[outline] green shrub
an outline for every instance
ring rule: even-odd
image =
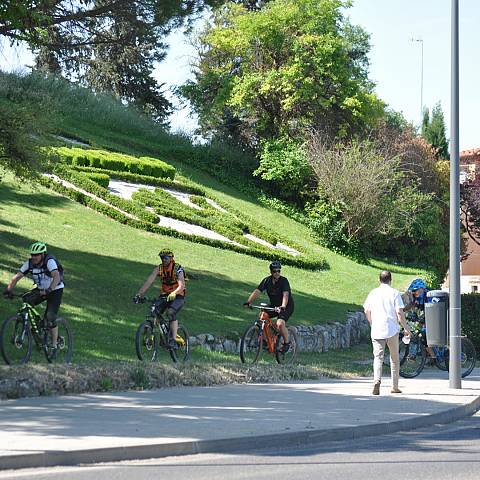
[[[173,180],[175,176],[175,168],[167,163],[155,158],[147,157],[137,158],[129,155],[103,150],[91,150],[73,147],[50,148],[49,155],[57,155],[73,166],[82,167],[90,167],[123,172],[127,172],[160,178],[168,178]]]
[[[477,352],[480,352],[480,294],[463,294],[461,297],[461,312],[462,334],[467,335],[470,340],[474,343]]]
[[[105,188],[108,188],[109,184],[110,178],[107,174],[88,172],[84,172],[84,175],[95,182],[96,183]]]
[[[288,138],[282,138],[264,142],[262,146],[262,152],[260,156],[260,166],[254,173],[255,176],[260,176],[262,179],[272,183],[279,197],[295,199],[303,187],[308,181],[311,171],[305,152],[302,146]]]

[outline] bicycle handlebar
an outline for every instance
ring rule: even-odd
[[[164,294],[165,295],[161,295],[158,297],[139,297],[137,296],[133,297],[133,300],[135,304],[142,304],[146,302],[153,303],[160,299],[166,299],[168,295]],[[138,298],[138,302],[137,300]]]
[[[260,310],[268,311],[272,312],[276,312],[276,307],[270,307],[266,305],[251,305],[251,308],[256,308]]]

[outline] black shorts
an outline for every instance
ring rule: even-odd
[[[49,293],[45,296],[41,296],[39,288],[35,288],[25,296],[25,301],[33,306],[39,305],[45,301],[47,302],[47,306],[44,315],[44,319],[46,319],[50,327],[56,327],[56,320],[61,303],[62,298],[63,294],[63,288],[58,289],[53,291]]]
[[[270,317],[273,318],[277,318],[283,320],[287,322],[294,311],[294,307],[293,303],[289,303],[286,308],[285,310],[281,310],[280,313],[272,312],[268,312]],[[275,309],[275,306],[271,305],[268,306]]]

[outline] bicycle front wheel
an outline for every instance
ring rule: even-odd
[[[400,376],[407,378],[413,378],[419,375],[425,366],[426,358],[426,350],[421,338],[416,337],[411,340],[409,344],[400,348]],[[405,348],[405,352],[401,352],[403,348]],[[405,345],[402,341],[400,345]]]
[[[10,365],[17,364],[24,364],[28,362],[32,353],[32,335],[28,323],[24,321],[22,317],[18,315],[15,315],[5,320],[1,326],[0,335],[0,348],[2,356],[5,362]]]
[[[142,361],[157,361],[157,356],[159,339],[158,338],[158,333],[154,330],[152,322],[148,321],[144,321],[139,326],[136,333],[135,342],[137,357]]]
[[[295,359],[297,352],[298,339],[296,329],[290,326],[286,329],[288,329],[289,341],[290,345],[287,351],[285,351],[285,348],[283,336],[279,334],[276,341],[275,349],[275,353],[276,359],[279,364],[292,364]]]
[[[465,337],[461,339],[461,355],[460,359],[461,367],[461,377],[464,378],[470,374],[474,368],[476,363],[476,350],[471,340]],[[447,360],[447,365],[449,368],[449,363]]]
[[[71,330],[67,321],[61,317],[56,320],[58,332],[56,344],[54,344],[53,337],[53,333],[51,328],[46,329],[44,336],[43,348],[46,358],[49,363],[71,363],[73,352],[73,338]]]
[[[240,347],[240,356],[242,363],[247,363],[252,364],[257,362],[261,356],[262,351],[263,339],[262,331],[260,327],[256,325],[252,325],[244,333],[241,340]]]
[[[178,348],[169,350],[171,358],[175,362],[187,362],[189,355],[189,336],[188,332],[184,326],[180,324],[177,330],[176,341]]]

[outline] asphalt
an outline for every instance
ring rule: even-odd
[[[188,387],[143,391],[19,399],[0,401],[0,469],[11,469],[140,459],[199,453],[253,451],[279,444],[285,447],[303,446],[420,428],[436,424],[448,423],[472,414],[480,408],[480,369],[475,369],[472,375],[462,381],[462,389],[449,389],[448,373],[428,369],[415,379],[400,379],[401,394],[390,394],[390,378],[384,378],[380,396],[372,396],[372,379],[366,378],[341,380],[325,379],[320,381],[282,384],[244,384],[209,387]]]

